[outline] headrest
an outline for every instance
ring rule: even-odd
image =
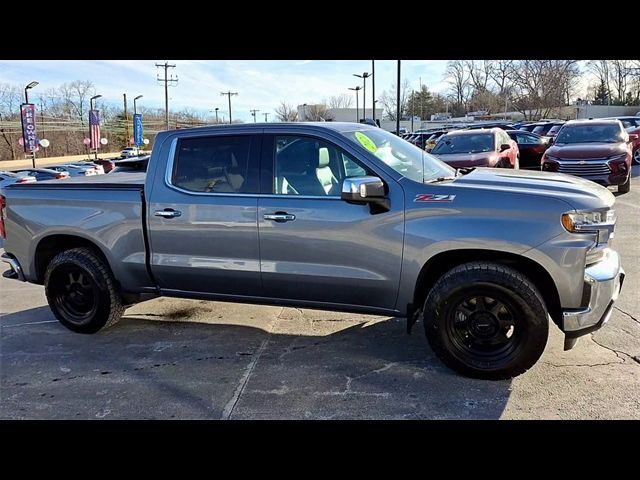
[[[320,148],[319,149],[319,155],[318,168],[328,167],[330,159],[329,158],[329,152],[327,147],[322,147]]]

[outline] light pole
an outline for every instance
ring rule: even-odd
[[[307,121],[307,105],[305,102],[303,105],[303,111],[304,117],[303,121]]]
[[[215,111],[216,120],[216,124],[218,124],[219,123],[218,114],[219,107],[217,107],[213,110]]]
[[[135,120],[137,112],[137,108],[136,104],[137,100],[143,97],[143,95],[138,95],[138,96],[134,98],[134,143],[136,143],[136,148],[138,156],[140,152],[139,150],[139,146],[135,141],[135,135],[136,137],[135,130]]]
[[[360,122],[359,121],[359,105],[358,100],[359,102],[359,97],[358,92],[363,88],[359,86],[357,86],[353,88],[349,87],[348,89],[356,92],[356,123]]]
[[[26,86],[24,90],[25,94],[25,104],[29,104],[28,97],[28,90],[32,88],[33,88],[39,84],[40,83],[36,81],[32,81],[27,85]],[[34,168],[36,167],[35,162],[36,155],[35,154],[35,150],[31,150],[32,162],[32,167]],[[23,142],[26,143],[26,139],[24,139],[24,134],[23,136]]]
[[[374,124],[376,119],[376,115],[375,108],[376,108],[375,104],[377,101],[375,98],[375,60],[372,60],[372,75],[371,73],[372,81],[372,106],[373,104],[372,118],[374,121]]]
[[[264,112],[266,113],[263,113],[265,119],[265,123],[269,122],[268,121],[268,117],[269,113],[268,112]]]
[[[94,106],[93,102],[97,99],[102,97],[102,95],[96,95],[90,98],[90,111],[94,110]],[[96,139],[95,152],[95,159],[97,159],[97,149],[98,151],[97,143],[101,139],[97,138],[99,139]],[[90,130],[89,133],[89,137],[90,139],[92,135],[91,132],[91,122],[89,122],[89,126]]]
[[[363,79],[363,118],[366,119],[366,79],[370,77],[372,75],[366,72],[365,71],[362,75],[356,74],[352,74],[355,76]]]

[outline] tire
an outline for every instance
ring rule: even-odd
[[[629,175],[625,183],[618,186],[618,192],[621,193],[628,193],[630,190],[631,179],[631,175]]]
[[[545,303],[535,286],[522,274],[504,265],[488,262],[471,262],[456,267],[449,271],[438,280],[427,296],[423,310],[425,332],[429,343],[435,353],[448,367],[468,377],[492,380],[508,379],[523,373],[536,363],[544,351],[548,336],[548,317]]]
[[[68,329],[78,333],[89,334],[95,333],[102,329],[112,326],[119,321],[125,310],[121,296],[116,288],[113,275],[108,265],[89,248],[75,248],[58,254],[49,264],[45,273],[44,283],[46,296],[50,307],[55,317]]]
[[[633,151],[633,164],[640,165],[640,146]]]

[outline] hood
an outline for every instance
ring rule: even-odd
[[[507,192],[558,198],[568,203],[577,210],[610,207],[614,204],[615,197],[608,189],[588,180],[560,173],[528,171],[492,168],[477,168],[471,172],[454,180],[450,185],[463,188],[474,188],[498,192]]]
[[[582,160],[595,159],[605,159],[612,156],[621,155],[627,153],[627,148],[625,143],[581,143],[583,144],[557,145],[552,145],[545,154],[567,160],[578,159]]]

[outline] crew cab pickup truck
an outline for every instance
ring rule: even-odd
[[[455,169],[391,133],[365,124],[333,123],[279,123],[221,126],[161,132],[157,137],[146,173],[125,173],[12,186],[2,190],[0,234],[5,238],[6,277],[43,285],[52,312],[64,326],[75,332],[92,333],[115,324],[129,305],[157,296],[167,296],[292,306],[406,317],[408,330],[421,318],[429,344],[446,365],[467,376],[499,380],[523,373],[537,361],[545,347],[551,321],[565,333],[565,349],[571,348],[578,337],[598,329],[608,320],[625,276],[617,253],[610,247],[615,223],[614,197],[607,189],[589,181],[563,174],[488,168]]]

